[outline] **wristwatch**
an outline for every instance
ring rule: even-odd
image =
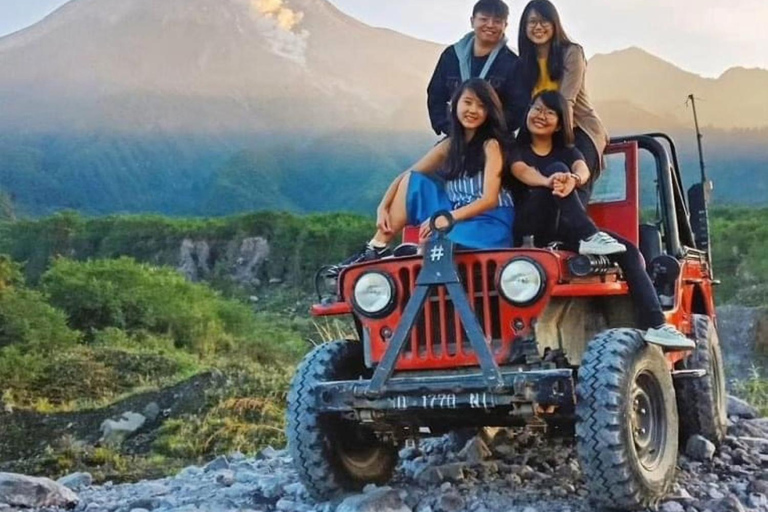
[[[579,187],[583,184],[583,182],[581,176],[576,173],[571,173],[570,175],[574,178],[577,183],[576,186]]]

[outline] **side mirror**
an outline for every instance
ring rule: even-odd
[[[709,194],[712,188],[711,182],[705,183],[698,183],[692,186],[688,191],[688,198],[690,209],[690,223],[695,238],[696,248],[709,253],[710,247],[710,231],[707,205],[709,198]]]

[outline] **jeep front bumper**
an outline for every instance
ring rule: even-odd
[[[477,411],[498,412],[506,410],[513,414],[516,409],[530,411],[535,415],[545,414],[549,411],[555,411],[559,414],[572,414],[575,403],[573,369],[561,369],[522,371],[518,370],[506,371],[502,368],[501,373],[503,385],[491,391],[483,375],[479,373],[465,373],[434,376],[401,375],[390,378],[381,392],[374,394],[369,392],[370,380],[341,381],[321,383],[314,388],[317,410],[324,413],[339,413],[369,411],[386,415],[445,411]]]

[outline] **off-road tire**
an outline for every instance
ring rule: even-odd
[[[693,333],[697,345],[692,354],[682,362],[679,369],[684,370],[706,370],[706,375],[699,378],[681,378],[676,383],[676,389],[683,441],[694,435],[701,435],[717,445],[721,443],[727,432],[727,399],[723,361],[718,335],[714,325],[710,318],[704,315],[693,315]]]
[[[590,489],[590,498],[597,504],[608,509],[639,510],[656,505],[669,491],[674,481],[678,452],[678,419],[673,382],[667,362],[659,348],[645,343],[641,332],[633,329],[611,329],[598,334],[589,344],[578,372],[576,422],[577,449],[584,478]],[[638,425],[649,426],[641,435]],[[651,405],[638,408],[638,403]],[[645,444],[645,437],[652,439]]]
[[[292,382],[288,397],[287,420],[288,447],[300,479],[312,497],[319,500],[330,499],[346,491],[360,490],[367,483],[384,483],[390,480],[398,457],[397,447],[380,441],[372,432],[350,420],[343,419],[337,415],[321,415],[315,410],[313,388],[317,383],[339,380],[355,380],[364,374],[362,345],[358,342],[348,341],[335,341],[318,346],[308,354],[298,368]]]

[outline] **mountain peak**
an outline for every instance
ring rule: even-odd
[[[338,128],[351,126],[392,130],[427,130],[425,89],[442,47],[388,30],[370,27],[338,10],[327,0],[72,0],[36,25],[0,40],[0,124],[34,130],[61,129],[91,131],[110,129],[144,132],[148,130],[220,132],[230,130],[244,133]],[[636,46],[591,58],[588,89],[596,102],[615,105],[628,104],[660,118],[688,116],[684,106],[685,97],[692,93],[711,100],[701,111],[718,126],[768,125],[760,105],[765,104],[760,71],[733,69],[717,81],[686,72]],[[753,114],[733,120],[733,111],[717,99],[738,94]]]
[[[731,67],[721,74],[719,78],[721,80],[757,80],[764,82],[768,77],[768,70],[757,67],[750,68],[738,66],[736,67]]]
[[[85,130],[116,125],[122,129],[143,131],[152,126],[168,130],[217,130],[258,131],[270,128],[354,125],[382,123],[403,104],[422,105],[423,89],[412,84],[427,81],[440,47],[388,31],[372,28],[346,15],[324,0],[72,0],[36,25],[0,40],[0,93],[14,97],[14,104],[2,114],[2,120],[30,126],[68,126]],[[423,109],[408,108],[407,123],[424,128]],[[328,115],[328,101],[343,115]]]
[[[690,73],[680,68],[673,63],[655,55],[641,48],[633,46],[604,54],[596,54],[593,58],[598,60],[607,59],[615,63],[624,62],[627,67],[647,67],[664,68],[679,73],[684,73],[697,76],[693,73]]]

